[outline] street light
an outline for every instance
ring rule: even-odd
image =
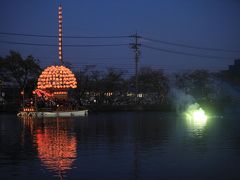
[[[22,98],[22,106],[24,109],[24,88],[21,92]]]

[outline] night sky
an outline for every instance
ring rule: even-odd
[[[188,69],[203,68],[211,70],[227,69],[229,64],[233,64],[235,58],[240,58],[240,0],[122,0],[62,0],[63,10],[63,36],[126,36],[134,34],[137,31],[141,36],[163,41],[210,48],[219,48],[227,50],[239,50],[239,52],[233,52],[211,51],[174,46],[150,41],[142,38],[139,43],[161,49],[210,56],[216,56],[220,58],[212,58],[189,56],[164,52],[141,47],[141,55],[140,66],[150,66],[163,69],[168,72],[182,71]],[[58,6],[60,1],[40,0],[0,0],[0,32],[32,34],[51,35],[58,35],[58,23],[57,14]],[[128,45],[117,47],[63,47],[64,60],[72,63],[75,68],[80,68],[88,64],[96,64],[99,69],[110,67],[114,67],[126,69],[131,73],[134,67],[134,54],[132,49]],[[5,56],[11,50],[15,50],[19,52],[24,56],[31,54],[40,60],[42,66],[58,63],[57,47],[32,46],[8,44],[1,42],[4,41],[45,44],[57,44],[57,38],[46,38],[14,36],[0,34],[0,51],[0,56]],[[120,38],[116,39],[63,39],[63,44],[127,44],[133,42],[133,38]]]

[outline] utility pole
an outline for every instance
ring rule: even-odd
[[[135,38],[134,39],[134,43],[132,43],[130,44],[132,49],[134,49],[135,57],[135,90],[137,94],[138,91],[138,66],[140,55],[140,48],[141,44],[139,42],[139,38],[141,38],[137,33],[137,31],[135,34],[130,36],[131,37]]]

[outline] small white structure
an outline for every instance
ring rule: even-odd
[[[52,112],[48,111],[50,112],[45,111],[45,112],[27,111],[21,111],[16,115],[19,117],[35,117],[39,118],[50,117],[54,118],[57,117],[78,117],[87,116],[88,114],[88,110],[78,110],[74,111],[54,111]]]

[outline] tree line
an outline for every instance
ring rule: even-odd
[[[150,67],[141,67],[138,74],[138,84],[136,89],[135,82],[135,76],[126,76],[127,72],[123,70],[111,68],[108,68],[104,71],[99,71],[96,66],[85,66],[78,70],[73,71],[76,77],[78,85],[77,89],[71,90],[71,94],[74,99],[85,101],[85,103],[92,103],[127,104],[131,103],[156,104],[161,104],[168,103],[168,95],[171,88],[177,88],[200,99],[205,99],[209,101],[215,96],[218,90],[219,92],[218,82],[223,79],[223,74],[220,72],[216,73],[212,73],[206,70],[196,70],[178,73],[169,76],[161,69],[154,69]],[[40,67],[39,60],[30,55],[25,58],[22,57],[20,53],[11,50],[8,55],[4,57],[0,57],[0,87],[2,88],[7,85],[14,88],[19,96],[21,91],[25,90],[25,97],[32,97],[32,91],[37,87],[37,80],[43,69]]]

